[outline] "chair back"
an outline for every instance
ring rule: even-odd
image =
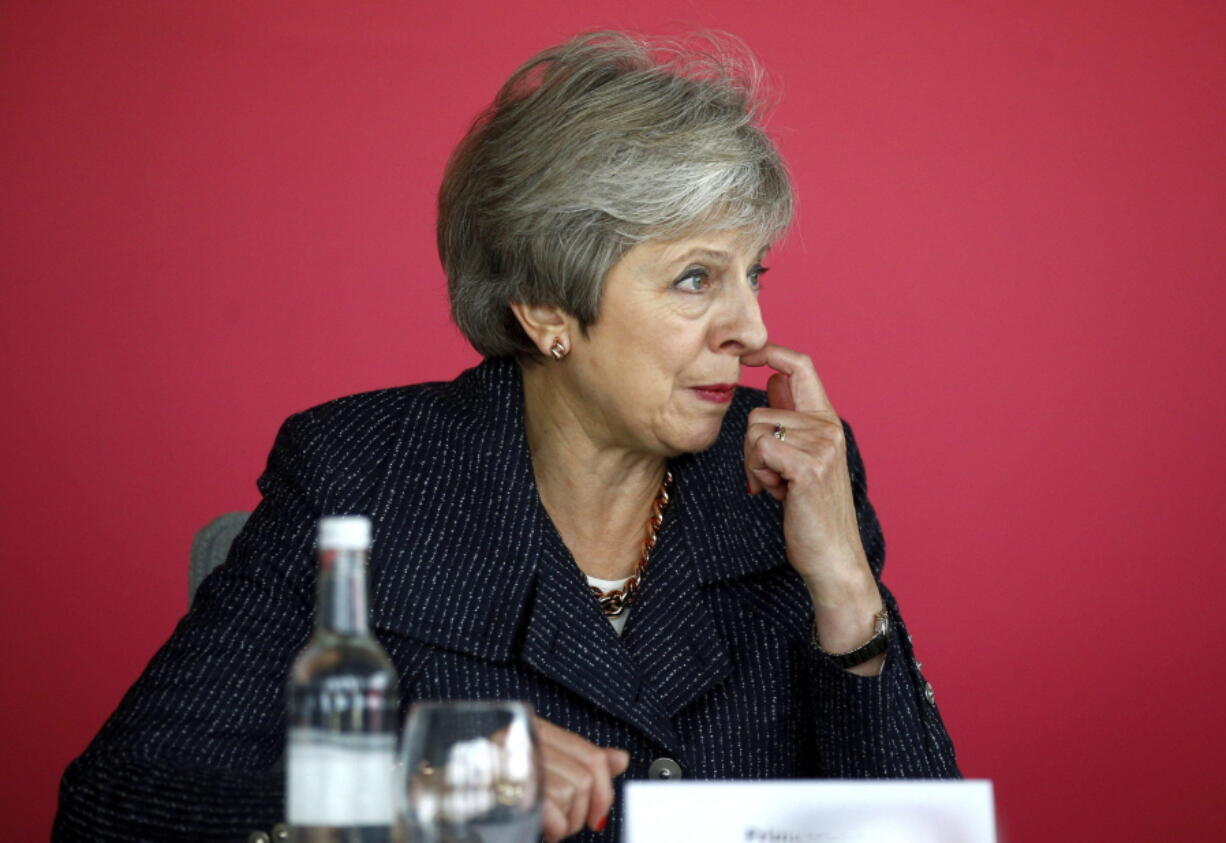
[[[220,515],[198,531],[192,542],[189,567],[188,602],[190,608],[196,592],[201,582],[217,567],[225,561],[233,541],[242,529],[251,513],[245,511],[235,511]]]

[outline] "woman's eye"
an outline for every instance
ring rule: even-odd
[[[709,277],[707,271],[700,269],[694,269],[688,271],[674,282],[673,287],[683,292],[696,293],[703,292],[709,284]]]
[[[762,276],[770,269],[759,264],[752,267],[748,275],[749,282],[751,286],[755,291],[760,291],[762,284]]]

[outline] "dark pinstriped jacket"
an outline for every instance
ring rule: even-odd
[[[918,668],[892,596],[882,591],[895,616],[895,633],[881,677],[859,678],[832,665],[810,645],[811,608],[806,590],[785,559],[780,506],[767,496],[747,497],[740,460],[746,416],[765,396],[756,390],[739,390],[712,449],[672,460],[676,489],[641,591],[620,639],[601,615],[579,571],[538,500],[522,422],[522,385],[516,364],[492,359],[450,381],[346,397],[293,417],[282,427],[259,486],[264,496],[225,564],[201,586],[193,606],[89,747],[64,774],[54,836],[62,840],[245,839],[250,830],[269,827],[283,818],[282,756],[287,668],[313,631],[314,525],[321,513],[365,513],[374,519],[371,614],[373,629],[400,671],[402,699],[511,698],[531,700],[544,717],[597,743],[630,750],[630,778],[643,778],[657,757],[675,758],[689,779],[958,776],[950,741]],[[862,462],[848,430],[848,456],[863,545],[878,576],[885,556],[882,534],[868,499]],[[620,824],[620,798],[603,835],[585,832],[577,840],[617,840]]]

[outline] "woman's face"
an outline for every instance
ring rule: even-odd
[[[574,406],[582,424],[598,443],[664,455],[704,450],[714,443],[740,373],[740,357],[762,347],[768,338],[757,300],[764,249],[736,231],[719,231],[667,242],[649,241],[631,248],[606,274],[598,320],[588,328],[587,337],[571,327],[572,351],[560,371],[577,401]]]

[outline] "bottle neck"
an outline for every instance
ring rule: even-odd
[[[366,552],[353,550],[324,550],[319,552],[319,574],[317,590],[316,631],[329,633],[340,636],[368,636],[366,575]]]

